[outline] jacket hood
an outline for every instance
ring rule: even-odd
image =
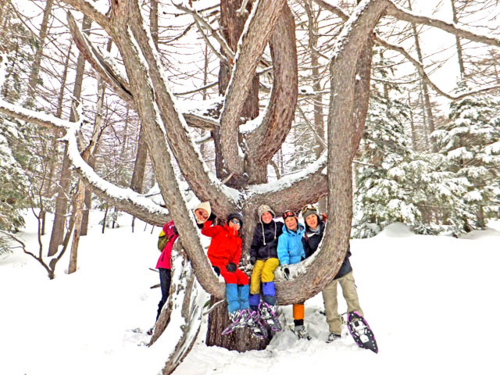
[[[211,207],[210,202],[206,201],[207,202],[202,202],[197,206],[193,209],[193,213],[198,209],[203,209],[207,211],[208,213],[208,217],[212,216],[211,215]],[[202,224],[198,221],[197,219],[198,224]]]
[[[264,204],[259,206],[257,211],[259,219],[259,220],[262,224],[262,216],[265,212],[269,212],[272,214],[273,218],[276,217],[275,212],[273,211],[269,205]]]

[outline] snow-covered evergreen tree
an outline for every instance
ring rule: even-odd
[[[28,128],[19,122],[0,115],[0,229],[7,230],[13,230],[24,225],[20,210],[27,207],[29,181],[26,171],[32,159],[25,136]],[[8,31],[0,33],[0,44],[4,46],[3,53],[0,57],[0,98],[15,104],[20,101],[25,92],[25,85],[22,78],[27,66],[32,58],[34,39],[21,23],[11,12],[7,11],[4,15],[3,24],[9,24]]]
[[[400,167],[402,163],[408,162],[411,153],[409,149],[410,142],[404,131],[404,121],[407,116],[408,107],[402,102],[385,98],[375,93],[372,97],[364,135],[360,146],[356,166],[356,180],[354,224],[353,236],[362,238],[371,236],[377,233],[385,226],[395,221],[406,222],[413,222],[418,214],[416,209],[411,203],[411,190],[404,185],[404,170]]]
[[[500,168],[500,98],[492,95],[480,95],[468,97],[452,103],[450,110],[450,122],[442,128],[437,130],[433,134],[448,170],[468,182],[468,189],[463,198],[470,215],[461,219],[464,230],[469,231],[476,228],[484,228],[486,218],[498,215],[499,210],[500,190],[499,180]]]

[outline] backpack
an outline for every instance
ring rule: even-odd
[[[171,220],[171,221],[165,224],[162,231],[160,233],[157,246],[159,251],[163,251],[169,240],[177,234],[173,220]]]

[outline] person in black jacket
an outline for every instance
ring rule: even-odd
[[[258,209],[259,224],[257,224],[250,250],[250,262],[254,267],[251,277],[250,288],[250,308],[255,311],[259,309],[259,305],[263,305],[271,308],[273,313],[276,314],[276,298],[274,282],[274,271],[279,265],[277,254],[278,237],[282,234],[283,223],[274,220],[275,214],[273,210],[267,205],[261,205]],[[262,284],[262,291],[264,304],[260,304],[260,300],[261,282]]]
[[[349,258],[351,254],[349,245],[343,264],[332,282],[326,285],[322,292],[323,296],[327,323],[328,323],[330,333],[328,337],[327,344],[341,337],[341,318],[338,312],[337,289],[337,284],[341,284],[343,295],[347,303],[348,312],[356,311],[363,316],[363,312],[361,309]],[[316,208],[312,205],[308,205],[302,209],[302,216],[305,222],[306,230],[303,240],[306,258],[314,254],[318,247],[324,235],[325,225]]]

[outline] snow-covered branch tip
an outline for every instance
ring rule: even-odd
[[[475,32],[458,25],[456,23],[452,23],[429,17],[423,16],[404,9],[395,4],[391,1],[385,0],[388,5],[386,9],[386,14],[398,19],[417,24],[424,24],[429,26],[438,28],[449,33],[472,41],[500,47],[500,38],[497,38]]]
[[[500,88],[500,85],[492,85],[462,93],[458,95],[449,94],[439,88],[430,78],[427,74],[422,64],[411,56],[403,47],[399,45],[395,45],[375,35],[375,42],[379,45],[388,49],[393,50],[399,53],[405,57],[416,69],[422,79],[426,82],[439,94],[451,100],[458,100],[468,96],[486,92]]]
[[[17,105],[12,104],[0,99],[0,112],[17,119],[41,126],[56,129],[54,128],[67,130],[71,129],[74,123],[60,119],[54,116],[36,111],[29,110]]]
[[[63,140],[68,142],[68,155],[74,168],[77,173],[95,193],[108,200],[112,201],[114,205],[146,222],[156,225],[163,225],[167,220],[169,214],[168,210],[155,203],[151,200],[129,189],[120,188],[110,183],[102,178],[85,162],[80,153],[77,143],[79,126],[72,126],[66,133]]]

